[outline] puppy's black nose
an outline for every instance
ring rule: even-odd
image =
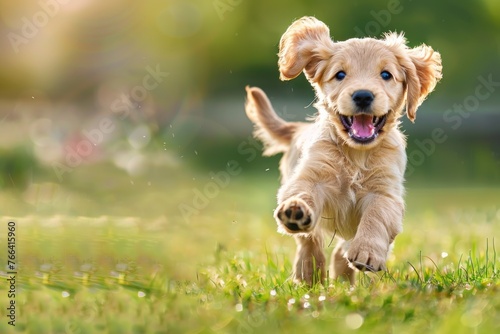
[[[355,91],[352,95],[352,99],[356,106],[363,109],[369,107],[373,101],[374,97],[373,93],[367,90],[357,90],[359,91]]]

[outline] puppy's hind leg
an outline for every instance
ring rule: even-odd
[[[347,251],[348,246],[348,242],[341,240],[338,243],[332,253],[330,272],[332,273],[332,279],[339,279],[349,281],[352,286],[355,282],[355,270],[349,266],[349,262],[345,256]]]

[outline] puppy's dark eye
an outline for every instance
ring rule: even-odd
[[[380,75],[381,75],[382,79],[386,81],[391,79],[392,78],[392,74],[387,71],[382,71]]]
[[[335,78],[340,81],[344,79],[346,77],[346,73],[344,71],[340,71],[336,73]]]

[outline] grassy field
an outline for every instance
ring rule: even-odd
[[[398,239],[386,273],[359,275],[356,288],[334,280],[312,288],[294,285],[289,279],[295,244],[293,239],[276,234],[272,213],[277,182],[275,169],[252,174],[242,171],[187,215],[179,210],[182,205],[193,207],[197,190],[203,192],[212,177],[207,173],[176,169],[156,169],[141,177],[132,177],[109,166],[98,165],[76,169],[65,183],[53,183],[40,180],[22,192],[7,190],[0,192],[1,229],[0,275],[5,276],[7,221],[15,221],[18,270],[16,285],[16,327],[7,324],[8,288],[3,276],[0,288],[0,333],[321,333],[495,333],[500,331],[500,221],[500,188],[435,188],[408,184],[405,229]],[[335,245],[325,245],[329,253]]]

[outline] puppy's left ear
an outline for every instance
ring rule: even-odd
[[[425,99],[430,92],[432,92],[436,85],[442,77],[442,68],[441,55],[426,44],[415,48],[406,50],[408,57],[405,68],[406,72],[407,94],[407,100],[406,111],[408,117],[413,123],[416,117],[416,111],[417,109]]]

